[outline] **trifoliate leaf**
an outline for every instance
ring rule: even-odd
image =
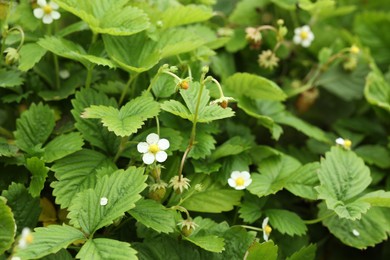
[[[114,99],[110,99],[106,94],[90,89],[82,89],[78,92],[76,92],[75,97],[72,101],[73,108],[71,112],[76,122],[75,126],[81,133],[84,139],[90,143],[94,146],[98,147],[109,154],[113,155],[117,152],[120,142],[120,138],[116,136],[113,132],[108,131],[108,129],[101,124],[98,119],[94,119],[86,120],[80,117],[83,111],[84,113],[84,109],[93,105],[101,105],[108,106],[116,108],[117,105]]]
[[[32,234],[33,239],[31,244],[28,245],[25,249],[21,249],[17,250],[14,256],[18,256],[22,259],[36,259],[52,253],[55,253],[61,249],[66,247],[73,242],[77,240],[85,239],[83,232],[75,228],[64,224],[63,226],[57,225],[51,225],[47,227],[40,227],[36,228]]]
[[[276,260],[278,256],[278,246],[274,244],[274,243],[271,239],[270,241],[264,242],[263,243],[255,242],[250,246],[248,250],[248,254],[246,258],[248,260],[254,260],[263,259],[272,260]]]
[[[361,219],[355,220],[340,218],[336,215],[324,219],[323,224],[328,228],[331,233],[339,239],[346,245],[360,249],[364,249],[369,246],[373,246],[387,239],[390,231],[390,226],[388,222],[389,209],[373,207],[374,208],[369,209],[366,214],[362,215]],[[322,203],[318,206],[320,207],[319,218],[330,215],[331,211],[327,210],[325,204]]]
[[[108,158],[104,155],[95,151],[85,149],[72,154],[55,162],[52,168],[58,181],[52,182],[51,185],[54,189],[53,194],[56,198],[56,203],[62,206],[60,208],[67,208],[76,195],[78,193],[86,189],[95,187],[97,178],[96,174],[97,170],[106,167],[111,167],[115,169],[115,165],[110,158]]]
[[[175,220],[175,211],[167,209],[162,205],[153,200],[139,200],[136,204],[135,208],[134,208],[129,211],[130,215],[134,217],[137,221],[141,223],[147,227],[151,228],[158,232],[166,233],[170,233],[174,231],[176,225]]]
[[[40,195],[42,188],[43,190],[44,185],[49,169],[50,168],[46,167],[44,161],[43,161],[36,157],[31,157],[33,158],[28,158],[26,161],[26,168],[31,172],[32,176],[30,185],[29,190],[30,194],[34,197],[38,197]]]
[[[188,194],[191,194],[187,199],[182,202],[181,206],[185,207],[187,210],[201,212],[218,213],[224,211],[228,211],[232,210],[234,206],[239,204],[243,191],[237,191],[229,187],[223,186],[217,182],[213,181],[211,177],[203,174],[199,174],[189,179],[192,181],[190,182],[191,186],[189,190],[188,189]],[[196,187],[198,183],[200,186],[200,190],[197,192]]]
[[[76,132],[65,134],[59,136],[55,138],[51,141],[44,147],[44,151],[43,160],[46,162],[51,162],[55,161],[80,150],[81,150],[84,143],[80,133]]]
[[[193,121],[194,119],[194,115],[190,113],[186,106],[183,105],[183,104],[176,100],[168,100],[170,101],[165,101],[165,102],[161,104],[161,109],[168,112],[180,117],[184,119],[189,119],[187,120]]]
[[[281,156],[275,156],[265,159],[259,167],[261,174],[256,173],[252,174],[252,182],[247,188],[251,193],[260,197],[266,196],[270,194],[274,194],[285,187],[291,173],[298,169],[300,167],[300,163],[292,157],[285,155]]]
[[[101,106],[97,106],[93,105],[90,107],[85,109],[85,111],[82,115],[83,118],[90,118],[101,119],[104,126],[106,126],[108,130],[113,131],[116,135],[124,137],[125,136],[129,136],[132,134],[137,132],[139,128],[141,128],[146,120],[155,116],[160,112],[160,106],[158,102],[154,101],[152,97],[141,96],[132,100],[125,105],[119,110],[113,107]]]
[[[46,105],[39,103],[38,105],[32,104],[28,110],[22,113],[21,117],[16,121],[16,132],[14,133],[16,140],[15,142],[18,147],[24,151],[34,154],[34,147],[41,145],[47,140],[54,128],[55,124],[54,112]]]
[[[210,155],[213,149],[215,149],[215,144],[216,142],[213,136],[213,135],[210,134],[201,130],[199,131],[198,131],[196,135],[195,140],[193,147],[188,155],[189,158],[200,159],[200,158],[204,158],[209,155]]]
[[[14,242],[15,232],[15,222],[13,214],[10,207],[7,206],[3,197],[0,197],[0,217],[1,221],[0,228],[0,254],[2,254],[11,247],[12,243]]]
[[[213,13],[212,14],[212,9],[205,6],[197,5],[193,5],[175,5],[165,10],[162,16],[162,24],[163,28],[175,27],[176,26],[199,22],[207,20],[212,17]]]
[[[37,43],[43,48],[50,51],[59,56],[78,61],[83,64],[87,68],[91,68],[94,64],[104,66],[108,66],[109,68],[113,68],[116,66],[110,60],[100,57],[91,55],[86,52],[83,47],[71,41],[63,39],[58,37],[52,36],[46,36],[45,38],[41,38]]]
[[[381,108],[390,112],[390,85],[384,78],[379,71],[375,71],[368,74],[366,81],[366,83],[364,93],[365,97],[370,104]]]
[[[17,233],[20,233],[24,227],[35,228],[41,211],[39,204],[39,197],[34,198],[30,195],[27,189],[21,184],[12,183],[8,188],[8,190],[3,190],[1,195],[7,199],[7,204],[12,210],[16,224],[17,228]]]
[[[354,152],[345,150],[339,147],[332,147],[330,152],[325,153],[325,159],[321,159],[321,168],[318,175],[321,185],[315,189],[317,189],[319,199],[324,199],[328,208],[335,211],[339,217],[354,220],[360,218],[362,213],[366,212],[371,204],[357,200],[350,200],[354,197],[358,195],[367,188],[371,181],[369,168],[365,166],[363,160],[357,156]]]
[[[109,56],[118,66],[127,71],[131,73],[140,73],[148,70],[158,63],[161,57],[160,50],[158,47],[158,43],[149,38],[145,33],[140,33],[135,35],[129,36],[119,36],[103,35],[103,39],[106,50]]]
[[[235,93],[234,97],[241,96],[245,96],[254,99],[262,99],[267,100],[282,101],[286,99],[286,94],[282,91],[280,87],[275,84],[274,82],[262,77],[253,74],[245,73],[236,73],[225,80],[224,85],[230,92]]]
[[[315,162],[311,163],[302,166],[292,173],[290,175],[286,183],[285,188],[292,193],[297,196],[308,199],[313,200],[317,200],[317,191],[313,188],[319,185],[318,171],[320,167],[319,162]]]
[[[300,236],[305,234],[307,230],[307,228],[305,224],[301,218],[295,213],[290,211],[278,209],[270,209],[265,211],[265,216],[266,214],[269,218],[270,224],[272,228],[274,228],[280,232],[280,233],[285,234],[292,236],[296,235]]]
[[[145,169],[139,168],[131,167],[126,170],[127,171],[119,170],[110,175],[106,175],[99,179],[94,189],[87,189],[77,194],[75,199],[71,203],[69,207],[69,213],[70,223],[76,227],[81,228],[86,234],[92,234],[98,229],[110,224],[115,220],[123,215],[127,211],[135,207],[135,203],[141,198],[140,192],[144,190],[146,186],[145,181],[147,177],[143,173]],[[101,199],[106,198],[107,200],[106,204],[101,204]]]
[[[0,69],[0,87],[3,88],[10,88],[20,86],[23,82],[22,73],[18,71],[2,69]]]
[[[84,259],[104,260],[106,259],[129,260],[134,260],[138,259],[136,255],[137,251],[132,248],[129,243],[123,242],[116,240],[104,238],[98,238],[94,239],[90,239],[84,244],[79,252],[75,258]]]
[[[287,260],[314,260],[316,256],[316,254],[317,246],[314,244],[310,244],[310,245],[303,247],[298,251],[296,252],[286,259]]]
[[[213,235],[209,235],[205,236],[195,236],[183,237],[183,239],[189,241],[194,244],[208,251],[219,253],[223,251],[225,243],[223,238]]]
[[[240,217],[241,218],[247,223],[253,223],[257,220],[260,219],[263,214],[262,209],[265,203],[266,203],[266,199],[264,198],[248,199],[247,200],[247,195],[245,195],[244,200],[240,205],[239,213]]]
[[[45,55],[46,51],[46,49],[42,48],[42,47],[35,43],[30,43],[22,46],[20,50],[20,57],[18,69],[22,71],[27,71],[34,67],[35,64],[39,62],[41,58]]]
[[[95,34],[128,35],[134,34],[146,29],[149,27],[149,20],[146,14],[140,9],[127,5],[129,0],[118,0],[109,2],[102,0],[97,0],[93,2],[85,1],[87,2],[81,2],[77,0],[59,0],[55,2],[58,3],[60,7],[70,12],[79,17],[87,23]]]

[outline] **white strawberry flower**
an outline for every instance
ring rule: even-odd
[[[54,20],[58,20],[61,16],[59,12],[57,11],[59,7],[57,4],[52,1],[47,2],[46,0],[38,0],[37,3],[39,7],[35,8],[33,11],[34,16],[39,19],[42,19],[43,23],[47,24],[51,24]]]
[[[269,240],[270,233],[272,232],[272,229],[269,224],[268,226],[269,219],[267,216],[263,221],[262,223],[263,237],[264,240],[267,241]]]
[[[156,161],[159,162],[164,162],[167,158],[167,153],[164,151],[169,148],[170,144],[168,140],[163,138],[164,139],[160,139],[160,138],[157,134],[153,133],[150,133],[146,138],[146,142],[142,142],[138,143],[137,148],[138,152],[142,153],[143,155],[142,159],[144,163],[149,165]]]
[[[304,26],[296,28],[294,31],[294,33],[293,42],[298,45],[302,45],[304,47],[309,47],[314,39],[314,35],[308,25],[304,25]]]
[[[239,172],[241,171],[233,171],[231,174],[230,178],[228,179],[228,183],[229,185],[237,190],[242,190],[249,186],[252,182],[252,180],[249,172],[245,171]]]

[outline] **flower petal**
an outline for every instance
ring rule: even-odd
[[[252,183],[252,179],[250,178],[244,181],[244,186],[247,187]]]
[[[51,14],[52,18],[56,20],[57,20],[61,17],[60,13],[56,11],[52,11]]]
[[[157,161],[159,162],[163,162],[166,161],[167,157],[167,153],[164,151],[161,151],[157,152],[155,156]]]
[[[46,0],[38,0],[37,3],[38,5],[42,7],[47,5],[47,4]]]
[[[44,12],[42,8],[35,8],[33,11],[34,16],[39,19],[40,19],[44,16]]]
[[[165,150],[169,148],[170,146],[170,144],[168,140],[163,138],[164,139],[160,139],[157,144],[158,144],[159,149],[161,150]]]
[[[262,226],[263,231],[268,224],[269,218],[270,217],[267,217],[263,220],[262,225]]]
[[[240,186],[236,186],[235,189],[238,190],[242,190],[246,188],[245,185],[238,185]]]
[[[301,42],[301,37],[299,35],[295,35],[293,38],[293,42],[296,44],[300,44]]]
[[[228,181],[229,186],[233,188],[236,188],[236,182],[233,178],[229,178]]]
[[[251,178],[251,177],[250,173],[246,171],[242,171],[241,173],[241,177],[245,180],[247,180]]]
[[[57,10],[59,8],[58,4],[52,1],[48,4],[50,5],[52,9]]]
[[[52,19],[51,15],[44,15],[42,20],[43,22],[43,23],[47,24],[51,24],[53,21],[53,17]]]
[[[148,165],[152,164],[155,160],[155,158],[154,154],[153,154],[149,152],[148,152],[144,154],[142,159],[144,163]]]
[[[159,140],[159,136],[157,134],[153,133],[149,134],[146,138],[146,142],[149,144],[157,144],[157,143]]]
[[[140,142],[139,144],[138,142],[137,148],[138,152],[143,153],[147,153],[149,149],[149,147],[148,143],[144,142]]]
[[[230,177],[235,180],[236,179],[241,176],[241,175],[240,171],[234,171],[232,172]]]
[[[302,46],[305,47],[309,47],[311,43],[311,40],[310,42],[307,38],[305,41],[304,39],[301,43]]]

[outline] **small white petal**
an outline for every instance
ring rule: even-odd
[[[108,203],[108,199],[106,197],[102,197],[101,199],[100,197],[100,205],[103,206],[107,205]]]
[[[47,5],[47,4],[46,0],[38,0],[37,3],[38,5],[42,7]]]
[[[307,40],[302,41],[301,44],[303,47],[309,47],[311,43],[311,41],[310,41],[306,39]]]
[[[305,25],[301,27],[301,30],[306,32],[310,32],[311,30],[309,26],[307,25]]]
[[[56,2],[51,1],[49,5],[53,8],[51,9],[57,10],[59,8],[58,4],[54,3]]]
[[[299,44],[301,43],[301,37],[299,35],[295,35],[293,38],[293,42],[298,45]]]
[[[170,146],[170,144],[168,140],[166,139],[160,139],[157,144],[160,150],[165,150],[169,148]]]
[[[264,228],[268,225],[269,217],[267,217],[263,220],[262,225],[262,229],[266,229]]]
[[[52,19],[51,15],[44,15],[43,18],[43,23],[47,24],[51,24],[53,21],[53,17]]]
[[[55,11],[52,11],[51,14],[52,18],[56,20],[58,20],[60,17],[61,16],[59,12]]]
[[[157,144],[157,143],[159,140],[159,136],[157,134],[153,133],[149,134],[146,138],[146,142],[149,144]]]
[[[267,233],[265,232],[263,232],[263,237],[264,241],[268,241],[269,237]]]
[[[40,19],[44,16],[44,12],[43,9],[39,8],[35,8],[33,11],[34,16],[39,19]]]
[[[336,143],[340,145],[344,145],[345,140],[342,138],[337,138],[335,141]]]
[[[247,179],[246,181],[245,179],[244,186],[247,187],[252,183],[252,179]]]
[[[60,70],[59,72],[59,76],[63,79],[65,79],[69,78],[70,74],[70,72],[68,70],[64,69],[65,70]]]
[[[139,144],[138,142],[137,148],[138,152],[143,153],[147,153],[149,149],[149,145],[145,142],[140,142]]]
[[[302,30],[301,28],[297,28],[295,29],[294,30],[294,34],[296,35],[300,35]]]
[[[144,163],[148,165],[152,164],[155,160],[155,158],[154,154],[153,154],[149,152],[148,152],[144,154],[142,159]]]
[[[241,177],[245,180],[251,179],[249,178],[251,177],[249,172],[245,171],[242,171],[241,173]]]
[[[358,230],[354,229],[353,228],[352,232],[354,236],[360,236],[360,234]]]
[[[12,255],[11,260],[21,260],[21,258],[17,256],[13,256]]]
[[[241,173],[238,171],[234,171],[232,172],[230,177],[235,180],[236,179],[239,177],[241,177]]]
[[[236,186],[235,189],[238,190],[242,190],[246,188],[246,186],[244,185],[238,185],[240,186]]]
[[[233,178],[229,178],[228,181],[229,186],[233,188],[237,187],[236,186],[236,182]]]
[[[167,153],[164,151],[160,151],[156,153],[155,157],[158,162],[162,162],[166,161],[167,157]]]

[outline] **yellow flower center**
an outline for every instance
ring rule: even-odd
[[[350,149],[352,144],[351,140],[347,139],[345,139],[344,142],[344,146],[346,149]]]
[[[268,225],[266,225],[265,229],[264,227],[264,232],[268,235],[270,235],[271,231],[272,233],[272,228]]]
[[[160,150],[157,144],[151,144],[149,147],[149,151],[154,154],[156,154],[159,150],[160,152]]]
[[[25,240],[27,244],[31,244],[33,241],[33,235],[32,234],[28,234],[25,238]]]
[[[354,45],[350,47],[350,52],[353,54],[357,54],[361,51],[360,50],[356,45]]]
[[[235,181],[237,186],[241,186],[244,185],[245,181],[242,177],[238,177]]]
[[[52,11],[52,7],[50,5],[46,5],[42,8],[44,13],[46,14],[50,14]]]
[[[308,38],[308,32],[304,31],[303,30],[300,34],[301,39],[304,40]]]

